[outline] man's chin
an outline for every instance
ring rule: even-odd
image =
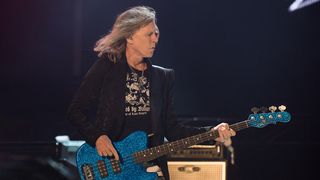
[[[152,54],[148,54],[150,55],[145,55],[144,58],[150,58],[154,55]]]

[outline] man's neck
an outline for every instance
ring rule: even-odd
[[[131,51],[126,51],[126,57],[128,65],[138,70],[142,71],[146,69],[147,67],[146,68],[146,64],[143,60],[143,57],[142,57],[130,52]]]

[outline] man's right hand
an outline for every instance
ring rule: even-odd
[[[110,139],[107,135],[101,135],[96,141],[96,143],[95,143],[97,151],[100,156],[114,156],[116,160],[119,160],[119,156]]]

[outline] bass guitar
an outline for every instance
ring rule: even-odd
[[[157,178],[157,173],[153,173],[147,172],[143,165],[144,162],[150,161],[174,151],[181,150],[190,146],[205,142],[206,141],[213,140],[219,137],[218,131],[210,131],[161,145],[147,149],[147,133],[140,131],[136,131],[131,134],[121,141],[115,142],[113,144],[119,154],[120,160],[115,160],[114,158],[100,157],[95,148],[85,143],[77,149],[76,158],[76,162],[79,174],[82,180],[121,180],[125,179],[146,180],[153,180]],[[246,120],[230,125],[233,130],[238,131],[251,127],[262,128],[270,124],[276,124],[277,122],[281,122],[285,123],[290,121],[291,115],[285,111],[285,106],[279,106],[279,112],[275,112],[276,107],[273,106],[269,108],[271,112],[259,113],[250,114],[247,120]]]

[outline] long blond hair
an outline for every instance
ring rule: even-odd
[[[131,37],[137,30],[143,27],[156,20],[156,13],[154,9],[150,7],[144,6],[137,6],[127,10],[119,15],[116,20],[112,28],[111,32],[103,37],[97,41],[93,51],[97,52],[99,57],[105,54],[107,54],[110,60],[114,62],[122,58],[122,56],[125,51],[127,42],[127,38]]]

